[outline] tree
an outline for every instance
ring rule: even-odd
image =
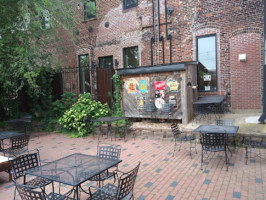
[[[60,58],[66,48],[65,44],[66,38],[74,45],[76,41],[75,34],[76,28],[79,21],[80,17],[77,11],[77,2],[69,0],[0,0],[0,91],[0,109],[1,117],[13,116],[17,111],[17,103],[20,91],[23,89],[29,98],[29,106],[32,111],[47,110],[51,102],[51,82],[53,73],[62,65]],[[64,34],[64,38],[60,37]]]

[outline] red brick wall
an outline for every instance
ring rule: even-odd
[[[215,33],[217,40],[217,69],[218,91],[201,93],[198,95],[222,95],[227,94],[227,102],[230,107],[232,99],[233,108],[246,108],[248,97],[237,89],[236,82],[232,75],[235,69],[234,60],[230,54],[241,51],[242,47],[248,48],[250,43],[257,45],[253,53],[252,60],[249,59],[246,64],[253,66],[252,73],[257,75],[256,84],[252,83],[248,89],[254,91],[256,96],[253,103],[249,103],[249,108],[260,108],[262,89],[261,83],[262,61],[262,56],[263,12],[263,0],[254,0],[250,1],[240,0],[201,0],[197,1],[193,0],[167,0],[168,6],[174,8],[172,15],[168,15],[168,33],[172,35],[172,63],[178,62],[196,60],[196,36]],[[69,54],[66,58],[72,64],[77,64],[77,56],[83,52],[89,52],[92,61],[98,63],[98,57],[113,55],[111,56],[119,61],[119,68],[123,68],[123,48],[133,46],[138,46],[139,50],[140,66],[151,65],[151,57],[150,41],[153,36],[152,4],[152,0],[139,0],[139,7],[123,10],[122,0],[113,0],[103,1],[99,0],[97,4],[99,11],[98,17],[93,20],[82,22],[78,28],[79,32],[79,43],[75,48],[75,52]],[[164,37],[165,45],[165,63],[170,63],[170,51],[169,40],[166,40],[164,6],[164,0],[160,0],[160,34]],[[232,42],[238,37],[245,38],[241,46],[232,46]],[[153,61],[154,64],[162,64],[162,41],[157,49],[160,55],[159,62]],[[245,68],[239,67],[239,73],[246,74],[247,72]],[[238,93],[242,93],[241,102],[237,100]],[[108,29],[103,25],[107,22],[109,22]],[[92,33],[87,29],[92,26]],[[254,34],[257,37],[246,37]],[[155,47],[152,54],[155,55]]]
[[[261,54],[257,53],[261,51],[261,37],[259,34],[251,33],[247,33],[234,36],[230,40],[230,61],[232,89],[232,109],[261,109],[261,90],[262,84],[261,77],[262,79],[261,68]],[[239,54],[246,54],[246,62],[240,62],[239,60]]]

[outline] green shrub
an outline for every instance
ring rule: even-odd
[[[77,134],[73,135],[72,133],[73,136],[78,137],[88,134],[88,131],[86,127],[84,122],[86,118],[96,119],[102,117],[106,116],[109,114],[110,110],[107,104],[101,104],[101,102],[99,102],[92,100],[90,93],[83,93],[85,94],[81,94],[78,100],[69,110],[65,111],[65,112],[62,117],[59,118],[59,123],[62,127],[63,128],[70,132],[74,132]]]
[[[76,94],[71,92],[66,92],[61,96],[63,97],[59,100],[57,100],[52,104],[53,106],[53,116],[57,117],[57,118],[62,116],[63,115],[65,111],[69,110],[71,107],[76,101]]]

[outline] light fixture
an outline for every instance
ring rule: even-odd
[[[77,4],[77,8],[79,11],[80,7],[80,3]]]
[[[168,15],[170,15],[171,16],[174,10],[174,8],[172,7],[168,7],[167,10]]]
[[[119,64],[118,60],[116,58],[115,60],[115,66],[117,67]]]

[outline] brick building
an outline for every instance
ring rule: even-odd
[[[261,109],[262,93],[262,74],[264,43],[263,34],[264,23],[263,14],[263,0],[188,0],[184,1],[176,0],[87,0],[87,3],[97,7],[98,11],[97,17],[93,14],[86,11],[86,7],[81,2],[77,2],[78,11],[83,19],[77,31],[79,43],[66,57],[69,66],[89,65],[93,69],[95,63],[96,68],[106,68],[110,62],[114,69],[132,67],[156,65],[162,65],[190,61],[200,61],[206,68],[198,70],[198,91],[200,96],[209,95],[227,95],[227,102],[231,109]],[[104,81],[110,82],[109,77],[96,81],[97,73],[90,70],[88,92],[97,93]],[[79,81],[80,86],[75,88],[80,91],[86,91],[86,86],[82,87],[82,80]],[[66,82],[63,87],[68,87]]]

